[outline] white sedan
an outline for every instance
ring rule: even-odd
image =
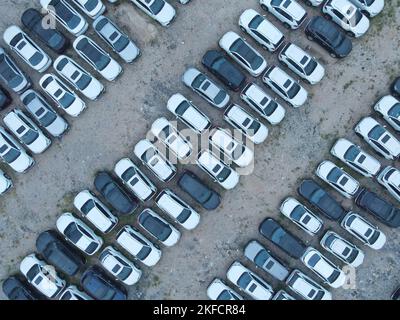
[[[145,0],[147,1],[139,0],[131,0],[136,6],[152,18],[158,22],[163,26],[168,26],[174,19],[176,15],[176,11],[169,3],[164,0]]]
[[[390,95],[387,95],[382,98],[378,101],[374,107],[374,110],[381,114],[386,121],[397,131],[400,131],[400,101]]]
[[[68,300],[72,301],[83,300],[94,300],[89,295],[84,292],[80,291],[75,285],[70,285],[65,289],[59,297],[59,300]]]
[[[5,173],[0,169],[0,195],[2,195],[6,193],[13,185],[11,178]]]
[[[373,17],[379,14],[384,8],[385,3],[384,0],[350,0],[353,4],[357,6],[365,15],[369,17]]]
[[[223,301],[236,300],[243,300],[243,298],[232,289],[225,284],[224,282],[219,279],[214,279],[207,289],[207,296],[212,300],[219,300]]]
[[[291,273],[286,280],[286,283],[289,288],[303,298],[307,300],[332,300],[332,296],[331,293],[321,286],[316,282],[306,275],[299,270],[295,269]]]
[[[386,188],[394,198],[400,202],[400,170],[394,167],[390,166],[384,168],[377,178],[378,182]]]
[[[73,0],[73,1],[84,13],[90,17],[90,18],[95,19],[99,16],[105,12],[106,8],[104,4],[103,4],[101,0]]]
[[[294,29],[298,29],[302,24],[306,20],[307,12],[297,1],[293,0],[260,0],[260,4],[263,9],[270,12],[288,28]]]

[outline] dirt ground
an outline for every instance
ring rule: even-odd
[[[288,31],[269,14],[270,21],[286,32],[287,39],[307,49],[326,66],[327,75],[321,83],[312,87],[305,85],[310,94],[310,101],[298,111],[286,105],[287,117],[281,125],[271,128],[269,139],[255,150],[256,160],[253,174],[242,178],[239,186],[231,192],[224,192],[214,185],[223,195],[223,205],[214,212],[203,212],[200,226],[192,232],[185,231],[179,245],[170,249],[163,249],[163,259],[153,270],[146,270],[140,283],[130,289],[130,299],[205,299],[207,286],[215,276],[225,278],[225,271],[235,259],[243,260],[243,247],[250,240],[256,238],[265,244],[290,267],[298,267],[310,274],[305,268],[263,240],[258,233],[258,225],[266,217],[274,217],[309,244],[317,245],[317,239],[312,239],[281,216],[278,210],[281,202],[286,196],[296,195],[296,189],[301,179],[311,176],[320,161],[331,158],[329,151],[336,138],[347,137],[373,153],[353,132],[353,127],[361,117],[371,114],[373,105],[379,97],[388,93],[389,84],[400,72],[400,59],[398,53],[400,37],[400,0],[388,1],[383,13],[372,20],[372,27],[366,36],[354,41],[354,48],[350,57],[340,61],[332,58],[322,49],[305,38],[303,30]],[[118,159],[132,155],[133,145],[144,137],[155,119],[161,116],[172,118],[165,108],[170,95],[179,92],[191,98],[213,121],[214,125],[224,125],[221,112],[214,109],[181,84],[181,76],[187,67],[194,65],[200,68],[200,60],[206,50],[217,47],[218,40],[228,30],[240,31],[236,23],[242,11],[250,7],[261,10],[256,0],[193,0],[185,7],[171,0],[179,13],[176,21],[167,29],[158,26],[126,1],[118,6],[108,5],[108,14],[135,39],[143,51],[143,56],[132,65],[123,64],[125,74],[115,83],[105,83],[108,91],[99,101],[89,103],[88,110],[77,119],[67,118],[72,126],[71,131],[60,141],[54,141],[53,146],[42,155],[36,157],[37,165],[25,175],[16,175],[2,165],[3,169],[12,176],[16,188],[0,199],[0,280],[17,271],[21,259],[34,250],[36,237],[41,232],[54,227],[57,217],[63,212],[73,210],[73,196],[84,188],[93,188],[93,179],[96,172],[103,169],[111,170]],[[348,209],[352,208],[377,224],[387,235],[389,241],[381,251],[373,251],[365,247],[366,261],[356,272],[355,287],[333,291],[335,299],[388,299],[391,293],[400,283],[400,236],[398,230],[389,229],[331,190]],[[33,4],[30,0],[0,0],[0,31],[12,24],[18,24],[21,13]],[[363,184],[385,196],[388,195],[377,183],[354,174]],[[276,54],[262,52],[269,64],[277,64]],[[336,225],[325,221],[327,225],[361,246]],[[278,290],[284,287],[265,274],[259,273]],[[134,224],[135,215],[121,222]],[[38,74],[31,74],[38,90]],[[310,15],[319,14],[318,10],[307,8]],[[238,96],[234,94],[234,101],[242,104]],[[14,106],[20,105],[20,101],[15,97]],[[89,30],[90,34],[101,44],[99,39]],[[191,168],[206,178],[197,168]],[[168,186],[177,191],[174,183]],[[77,56],[70,50],[67,55]],[[338,264],[343,264],[327,254]],[[22,62],[16,58],[28,73]],[[156,181],[159,188],[164,187]]]

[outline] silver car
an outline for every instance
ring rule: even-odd
[[[0,47],[0,80],[7,85],[7,87],[14,91],[15,93],[19,94],[23,92],[31,86],[31,81],[16,64],[9,55],[5,52],[3,48]]]

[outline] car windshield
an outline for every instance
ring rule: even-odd
[[[242,289],[246,289],[249,284],[252,280],[253,279],[248,272],[244,272],[239,278],[237,282],[237,283]]]
[[[81,21],[79,17],[75,14],[60,1],[62,0],[55,0],[50,2],[50,6],[52,6],[57,15],[58,16],[67,24],[70,29],[74,29],[78,26]]]
[[[91,77],[86,74],[81,74],[81,76],[77,82],[76,83],[77,87],[81,90],[83,90],[87,88],[91,81],[92,80]]]
[[[6,163],[10,163],[14,162],[20,155],[22,153],[18,150],[11,148],[6,154],[2,155],[2,157]],[[0,152],[2,152],[1,149],[5,149],[2,147],[0,148]]]
[[[81,208],[82,213],[86,215],[95,207],[94,202],[93,200],[88,200]]]
[[[157,153],[155,149],[153,148],[148,149],[144,154],[143,154],[141,158],[144,162],[149,163],[152,158],[157,155]]]
[[[128,38],[125,36],[121,36],[113,45],[117,52],[119,52],[126,48],[130,42]]]
[[[29,62],[34,66],[38,65],[43,59],[44,58],[43,54],[39,53],[41,52],[36,52],[29,58]]]
[[[18,74],[17,75],[14,71],[8,64],[5,60],[6,58],[4,54],[0,57],[0,74],[1,76],[8,85],[13,88],[18,86],[22,81],[22,77]]]
[[[176,109],[176,114],[182,116],[190,106],[190,105],[187,101],[183,101]]]
[[[91,62],[95,64],[96,68],[101,71],[106,68],[110,61],[110,58],[106,55],[102,53],[99,49],[92,44],[87,41],[87,39],[80,40],[85,42],[80,47],[83,53],[89,58]]]
[[[187,209],[188,208],[184,208],[177,218],[178,222],[182,223],[186,222],[191,215],[191,210]]]
[[[223,182],[228,178],[231,172],[230,168],[224,167],[223,168],[217,176],[218,181]]]
[[[340,275],[340,272],[338,270],[334,270],[330,276],[329,275],[328,280],[331,284],[332,283],[336,280],[337,280]]]
[[[253,133],[259,132],[258,131],[261,126],[261,123],[257,121],[252,121],[251,125],[248,128],[249,131]]]
[[[305,212],[306,212],[304,208],[300,205],[299,205],[295,207],[291,214],[291,216],[294,220],[299,221],[300,221]]]
[[[152,251],[150,247],[146,245],[144,245],[141,250],[140,250],[136,256],[139,260],[143,260],[147,258],[151,252]]]
[[[214,102],[217,104],[219,104],[223,102],[227,95],[226,91],[220,90],[216,97],[214,98]]]
[[[263,266],[265,262],[266,262],[269,257],[269,255],[265,250],[261,250],[256,256],[254,260],[255,264],[259,266]]]
[[[256,15],[251,21],[249,24],[249,28],[254,30],[258,28],[258,27],[264,20],[265,19],[261,16],[260,15]]]
[[[327,177],[328,180],[332,182],[338,182],[339,179],[343,174],[341,170],[339,168],[335,167],[329,173]]]
[[[252,69],[257,69],[262,65],[263,61],[263,59],[259,56],[240,38],[234,42],[230,48],[230,51],[235,52],[250,64]]]
[[[98,0],[90,0],[86,1],[86,2],[84,6],[88,11],[91,11],[95,9],[99,2]]]
[[[293,98],[297,95],[300,90],[300,85],[294,82],[293,82],[292,86],[290,88],[287,92],[287,93],[289,97],[289,98]]]
[[[36,131],[30,130],[28,130],[21,138],[21,139],[25,144],[29,145],[35,141],[39,136],[39,135]]]
[[[355,20],[355,24],[353,25],[357,25],[360,22],[363,17],[363,15],[359,9],[357,9],[354,15]],[[353,18],[351,19],[350,20],[350,21],[354,19]]]
[[[162,0],[156,0],[150,5],[150,9],[153,13],[154,14],[158,14],[163,8],[165,4],[166,3]]]
[[[165,241],[170,235],[172,233],[172,229],[160,220],[149,215],[143,222],[143,225],[146,230],[148,230],[161,241]]]
[[[309,61],[304,67],[305,74],[308,76],[312,74],[312,73],[316,68],[318,64],[317,63],[314,59],[310,59]]]
[[[41,124],[45,127],[49,126],[50,125],[56,120],[57,116],[55,113],[48,110],[47,111],[43,108],[39,108],[35,113]]]
[[[396,103],[388,112],[389,116],[396,118],[399,118],[400,116],[400,103]]]
[[[346,152],[344,156],[345,159],[349,161],[354,161],[360,153],[360,151],[357,147],[353,146],[351,146]]]
[[[223,290],[219,296],[218,296],[216,300],[232,300],[230,299],[239,300],[234,296],[227,290]]]
[[[131,167],[126,170],[126,171],[122,173],[121,178],[125,181],[129,181],[132,177],[136,175],[136,170],[132,167]]]
[[[237,160],[242,156],[245,151],[245,146],[241,145],[238,145],[231,154],[233,159],[236,160]]]
[[[80,239],[82,236],[81,232],[80,232],[75,224],[76,223],[72,223],[65,229],[64,233],[73,243],[77,243]]]
[[[67,108],[75,101],[75,97],[71,94],[67,92],[65,92],[65,94],[58,100],[60,104],[63,108]]]
[[[369,133],[368,135],[371,139],[376,140],[377,140],[385,133],[385,129],[381,126],[380,125],[376,125]]]
[[[38,265],[36,264],[30,268],[26,275],[27,279],[30,281],[31,281],[40,273],[40,269]]]
[[[201,88],[201,87],[203,83],[206,79],[206,78],[203,74],[199,74],[193,81],[192,86],[197,89]]]

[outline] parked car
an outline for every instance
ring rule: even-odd
[[[360,249],[334,232],[332,231],[327,231],[321,240],[320,243],[323,248],[335,256],[342,261],[351,266],[355,268],[359,267],[363,263],[365,255]]]
[[[115,174],[119,177],[123,184],[131,191],[132,191],[137,198],[144,202],[150,200],[156,193],[157,189],[155,186],[142,172],[131,160],[127,158],[123,158],[115,165],[114,170]]]
[[[355,199],[356,204],[373,215],[387,225],[395,228],[400,226],[400,209],[394,206],[388,202],[377,195],[377,194],[366,189],[364,189]]]
[[[96,32],[112,49],[115,52],[127,63],[131,63],[135,60],[141,55],[141,51],[133,41],[111,20],[107,17],[103,16],[99,16],[93,23],[93,27]]]
[[[75,218],[71,213],[65,213],[59,217],[56,224],[58,230],[65,238],[67,240],[74,245],[83,252],[88,255],[93,255],[100,249],[103,244],[103,240],[98,236],[94,233],[95,232],[79,219]]]
[[[322,229],[323,225],[323,221],[312,212],[309,209],[294,198],[289,197],[283,201],[280,208],[281,213],[288,218],[298,226],[309,234],[314,235],[318,233]]]
[[[244,253],[245,257],[255,264],[256,267],[261,269],[269,274],[273,277],[281,281],[287,278],[289,271],[283,264],[283,263],[278,260],[272,256],[271,252],[268,250],[256,240],[252,240],[245,246]]]
[[[304,180],[298,188],[298,192],[301,196],[307,200],[329,219],[336,221],[342,218],[346,212],[346,210],[329,194],[314,181],[312,180]]]
[[[2,284],[2,290],[5,296],[10,300],[15,300],[19,301],[28,300],[37,300],[41,297],[31,288],[29,284],[27,284],[25,280],[18,276],[11,276],[4,280]]]
[[[6,192],[12,188],[13,184],[11,178],[5,173],[1,170],[0,171],[0,195],[2,195],[6,193]]]
[[[177,170],[175,166],[159,151],[157,147],[152,144],[149,140],[143,139],[136,144],[134,149],[134,153],[141,162],[158,178],[162,181],[167,182],[173,179],[176,174]]]
[[[0,79],[5,85],[16,93],[21,94],[31,86],[31,82],[30,78],[25,75],[12,59],[4,50],[4,49],[0,47]]]
[[[170,25],[174,19],[176,15],[176,11],[169,3],[164,0],[152,0],[148,1],[138,0],[131,0],[133,4],[134,4],[140,9],[152,18],[165,27]]]
[[[391,299],[394,300],[400,300],[400,287],[396,289],[391,296]]]
[[[102,252],[99,257],[100,262],[104,269],[110,273],[113,277],[120,281],[129,286],[133,285],[138,282],[142,275],[142,271],[136,267],[133,263],[122,254],[111,246],[107,246]]]
[[[284,71],[278,67],[274,66],[270,66],[267,70],[262,79],[265,84],[273,91],[286,101],[296,108],[300,107],[305,104],[308,98],[308,94],[306,90],[296,81],[292,78]]]
[[[349,55],[352,50],[352,42],[341,29],[332,22],[320,16],[314,16],[307,25],[305,29],[306,34],[308,39],[316,42],[326,49],[332,57],[339,58],[343,58]]]
[[[292,71],[300,77],[305,80],[310,84],[313,85],[320,82],[323,78],[325,74],[325,68],[313,57],[305,51],[298,46],[292,43],[287,43],[280,52],[278,57],[281,62],[285,65]]]
[[[160,192],[156,199],[156,205],[165,213],[177,223],[178,223],[188,230],[192,230],[197,227],[200,221],[200,216],[195,210],[179,197],[169,189],[165,189],[161,192]]]
[[[69,115],[73,117],[77,117],[86,109],[86,105],[84,101],[80,98],[56,76],[53,74],[46,74],[40,79],[39,83],[44,92],[57,104],[57,106],[63,110]]]
[[[23,12],[21,17],[21,21],[25,28],[28,30],[37,38],[49,48],[55,52],[61,54],[65,52],[70,45],[70,42],[67,37],[58,30],[54,28],[50,28],[44,27],[43,22],[44,17],[42,15],[39,11],[33,8],[31,8]]]
[[[277,222],[271,218],[267,218],[260,224],[259,228],[259,232],[267,239],[273,243],[290,256],[296,259],[300,259],[303,255],[306,249],[306,247],[301,241],[286,230]]]
[[[46,261],[64,274],[69,276],[73,276],[77,274],[82,268],[86,262],[84,258],[73,248],[62,240],[56,232],[52,230],[47,231],[43,232],[37,237],[36,241],[36,245],[37,251]]]
[[[376,111],[381,114],[386,121],[397,131],[400,131],[400,101],[390,95],[387,95],[382,98],[375,104],[374,109]]]
[[[8,94],[9,93],[0,87],[0,111],[5,109],[10,105],[12,101],[11,96]]]
[[[31,38],[16,25],[12,25],[4,31],[3,36],[4,41],[8,44],[12,51],[16,53],[26,64],[35,70],[41,73],[45,71],[50,67],[52,60]]]
[[[379,161],[367,153],[358,146],[346,139],[342,138],[337,140],[330,153],[339,159],[351,168],[364,176],[368,177],[372,177],[378,174],[381,168],[381,165]]]
[[[212,300],[218,300],[222,301],[229,300],[243,300],[243,298],[233,290],[222,282],[221,280],[216,278],[212,282],[208,287],[207,290],[207,296]]]
[[[58,300],[78,301],[79,300],[94,300],[89,295],[84,292],[80,291],[75,285],[70,285],[65,289],[59,297]]]
[[[91,39],[86,36],[81,35],[73,42],[73,46],[75,50],[82,59],[86,61],[89,65],[108,81],[114,81],[123,71],[121,65],[116,61],[103,49],[98,45]]]
[[[73,0],[73,1],[77,7],[78,6],[80,10],[81,10],[92,19],[96,19],[98,17],[106,11],[106,7],[105,6],[102,2],[101,0]]]
[[[230,96],[226,91],[216,84],[205,74],[195,68],[188,68],[185,72],[182,78],[184,84],[215,107],[222,109],[227,106],[230,100]]]
[[[64,55],[60,55],[55,61],[53,66],[60,76],[65,80],[78,91],[86,97],[91,100],[97,100],[101,94],[105,91],[104,87],[99,81],[72,59]]]
[[[284,119],[286,111],[276,100],[271,97],[266,93],[260,87],[254,83],[249,83],[242,91],[240,95],[241,99],[247,103],[250,107],[264,118],[272,125],[277,125]]]
[[[5,163],[9,165],[15,172],[23,173],[30,169],[35,163],[34,159],[26,153],[25,149],[19,145],[17,141],[2,127],[0,127],[0,160]]]
[[[210,119],[191,102],[182,95],[178,93],[170,97],[167,104],[167,109],[183,122],[190,128],[196,132],[196,133],[201,134],[211,127],[211,123]]]
[[[277,50],[284,41],[285,37],[281,31],[277,28],[263,16],[253,9],[246,9],[241,15],[239,19],[239,23],[240,29],[244,32],[248,33],[253,39],[265,49],[273,52]]]
[[[109,173],[105,172],[99,172],[96,176],[94,183],[96,189],[113,208],[121,215],[128,215],[133,213],[137,208],[139,204],[137,200],[129,196],[124,189],[122,189],[118,183],[113,179]]]
[[[386,237],[384,233],[379,230],[379,229],[364,218],[357,214],[353,212],[349,212],[343,219],[340,225],[351,234],[363,243],[368,246],[375,250],[378,250],[382,248],[386,242]]]
[[[227,277],[229,281],[230,281],[242,291],[248,295],[252,298],[256,300],[270,300],[274,293],[272,287],[262,279],[250,270],[237,261],[235,261],[229,268],[227,272]]]
[[[260,0],[261,7],[266,11],[271,13],[279,20],[283,23],[285,27],[293,29],[297,29],[303,24],[307,17],[307,13],[303,7],[295,0]]]
[[[394,167],[390,166],[388,166],[381,172],[377,178],[378,182],[385,187],[396,200],[400,201],[400,170]]]
[[[303,0],[308,6],[312,6],[317,7],[323,3],[325,1],[323,0]]]
[[[198,177],[194,173],[190,171],[186,170],[179,180],[178,183],[179,187],[194,199],[200,205],[207,210],[214,210],[220,205],[221,201],[221,196],[216,192],[210,188]]]
[[[17,138],[21,144],[22,144],[32,152],[35,154],[40,154],[47,150],[51,144],[51,140],[47,138],[35,123],[28,117],[23,113],[21,109],[15,109],[8,113],[4,116],[3,121],[6,126]]]
[[[127,300],[127,293],[124,287],[113,280],[107,275],[97,266],[92,266],[85,271],[82,276],[80,281],[81,285],[86,292],[91,296],[97,300]]]
[[[380,124],[374,119],[370,117],[365,117],[359,122],[355,128],[355,132],[359,134],[376,152],[380,154],[387,159],[392,160],[400,156],[400,141],[396,138],[384,127]]]
[[[209,70],[213,74],[223,83],[233,91],[238,91],[243,88],[246,83],[246,76],[234,65],[233,65],[221,51],[214,50],[210,50],[203,56],[202,61],[203,66]]]
[[[392,95],[398,97],[396,98],[400,98],[400,77],[399,77],[395,79],[392,84],[390,90]]]
[[[64,0],[40,0],[41,6],[62,25],[67,31],[71,33],[75,36],[79,36],[86,32],[88,28],[88,24],[81,14],[74,9],[71,4]]]
[[[298,269],[294,269],[286,280],[287,286],[294,292],[306,300],[332,300],[332,294],[320,285]]]
[[[278,300],[285,301],[292,300],[296,300],[293,296],[289,295],[286,291],[282,290],[279,290],[279,291],[275,293],[274,298],[273,296],[272,300]]]
[[[32,285],[35,289],[48,298],[54,298],[65,288],[66,284],[65,280],[61,279],[55,271],[53,267],[47,264],[43,261],[38,259],[38,257],[34,254],[30,254],[23,259],[20,264],[20,270],[30,285]]]
[[[368,17],[373,17],[379,14],[383,10],[384,6],[384,0],[350,0],[352,3],[360,9],[362,13]]]
[[[75,196],[74,201],[74,205],[77,210],[94,226],[100,231],[104,233],[108,233],[118,224],[118,220],[111,212],[91,191],[87,190],[83,190]]]

